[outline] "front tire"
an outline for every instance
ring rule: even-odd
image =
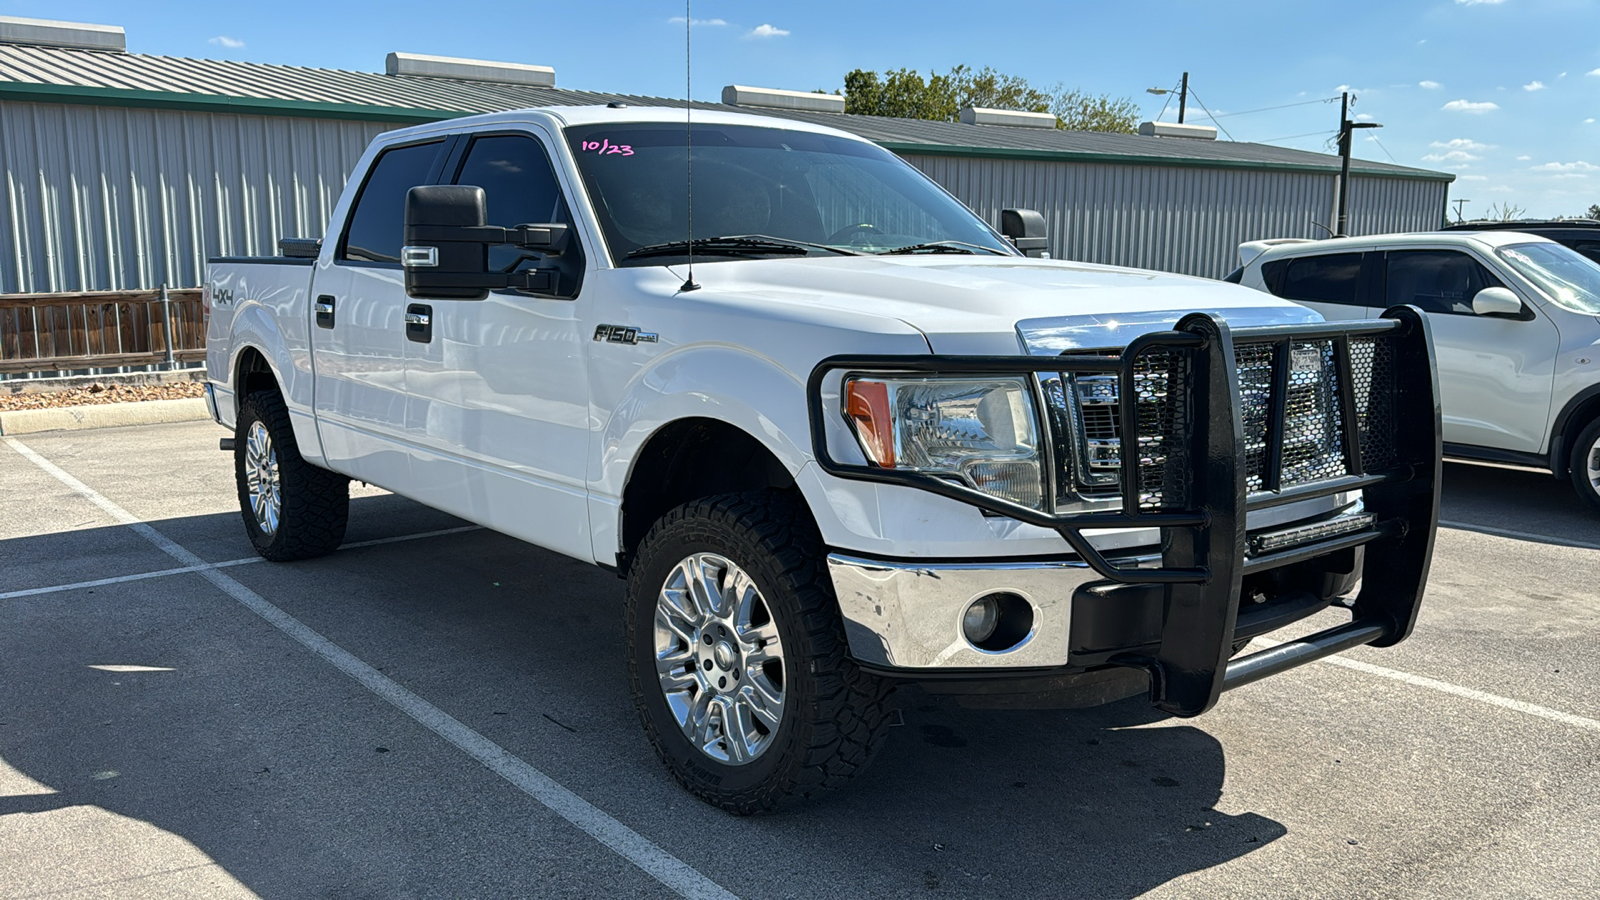
[[[691,793],[731,813],[748,814],[771,810],[838,786],[865,768],[885,737],[891,683],[862,672],[850,657],[815,526],[801,506],[787,495],[769,491],[719,496],[691,502],[670,512],[649,531],[629,572],[626,613],[629,684],[647,736],[671,774]]]
[[[308,463],[300,455],[285,404],[276,391],[258,391],[247,395],[239,410],[234,449],[237,491],[246,532],[259,555],[271,561],[290,561],[325,555],[338,547],[343,540],[348,520],[349,478]]]
[[[1595,418],[1579,435],[1573,447],[1569,465],[1572,483],[1576,491],[1596,512],[1600,512],[1600,418]]]

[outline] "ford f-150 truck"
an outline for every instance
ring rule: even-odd
[[[1427,578],[1437,517],[1441,421],[1427,320],[1407,306],[1373,320],[1327,323],[1307,308],[1219,281],[1044,259],[1041,215],[1007,209],[997,230],[887,150],[845,132],[766,116],[615,107],[522,110],[418,126],[379,136],[361,159],[321,240],[283,241],[281,257],[210,262],[207,398],[232,450],[245,529],[263,557],[286,562],[335,550],[346,528],[349,480],[358,479],[624,577],[627,674],[645,733],[672,774],[697,796],[736,813],[756,812],[833,787],[865,767],[886,733],[891,688],[902,679],[987,707],[1082,707],[1147,692],[1158,709],[1183,717],[1206,712],[1223,691],[1357,645],[1391,646],[1411,633]],[[1245,643],[1335,605],[1350,621],[1243,656]]]

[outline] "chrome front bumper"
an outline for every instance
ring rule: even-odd
[[[874,561],[835,553],[828,556],[828,566],[841,609],[852,655],[866,665],[895,669],[1060,667],[1068,662],[1072,597],[1078,587],[1101,577],[1081,561],[994,563],[923,563]],[[982,650],[964,640],[961,624],[964,612],[974,599],[996,592],[1012,592],[1022,597],[1033,607],[1033,631],[1016,647],[999,653]]]

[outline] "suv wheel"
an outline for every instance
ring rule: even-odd
[[[839,785],[864,768],[881,744],[887,720],[890,683],[861,671],[850,658],[815,526],[798,503],[778,491],[716,496],[681,506],[660,520],[645,538],[629,573],[626,618],[630,687],[647,736],[670,772],[686,789],[710,803],[738,815],[766,811]]]
[[[348,519],[349,479],[306,462],[300,455],[283,399],[274,391],[257,391],[246,396],[238,415],[234,450],[237,488],[243,521],[252,545],[261,556],[271,561],[289,561],[319,556],[335,550],[343,540]]]
[[[1574,445],[1570,462],[1571,479],[1577,492],[1595,511],[1600,511],[1600,418],[1595,418],[1579,435]]]

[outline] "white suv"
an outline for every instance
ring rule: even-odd
[[[1330,319],[1366,319],[1398,304],[1412,304],[1429,314],[1436,348],[1446,456],[1545,467],[1558,477],[1569,476],[1581,497],[1600,511],[1600,264],[1548,239],[1518,232],[1488,231],[1399,234],[1311,241],[1255,241],[1239,246],[1241,268],[1227,279],[1306,305]]]

